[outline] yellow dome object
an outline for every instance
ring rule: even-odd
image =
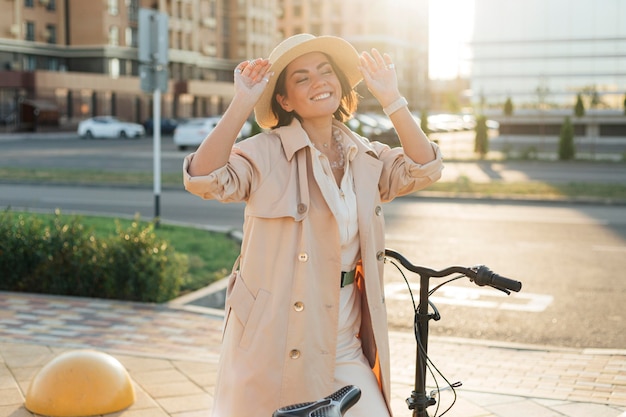
[[[135,393],[128,373],[119,361],[110,355],[101,352],[90,350],[76,350],[63,353],[52,360],[41,369],[31,382],[25,400],[25,407],[33,413],[47,416],[64,417],[91,416],[112,413],[126,408],[135,402]]]

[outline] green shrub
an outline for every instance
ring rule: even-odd
[[[560,160],[570,160],[574,159],[575,155],[574,132],[573,126],[569,117],[566,117],[564,122],[561,127],[559,139],[559,147],[558,152]]]
[[[483,158],[488,153],[489,149],[489,140],[488,135],[487,120],[486,116],[482,115],[476,118],[475,134],[475,138],[474,151],[479,154]]]
[[[79,216],[63,216],[57,211],[54,217],[47,221],[34,216],[27,216],[6,210],[0,215],[0,274],[3,278],[0,282],[0,290],[19,291],[152,302],[161,302],[172,298],[178,294],[180,284],[187,273],[187,256],[178,253],[165,241],[157,237],[154,232],[154,225],[149,223],[142,228],[137,220],[124,230],[118,223],[115,235],[97,239],[91,229],[84,228]]]
[[[105,273],[104,292],[113,292],[116,298],[129,300],[162,302],[171,299],[177,294],[184,275],[187,273],[187,257],[181,254],[177,254],[167,242],[158,238],[154,232],[154,225],[150,223],[147,227],[141,228],[138,222],[133,222],[130,227],[123,229],[118,223],[117,236],[104,243],[102,250]]]
[[[42,247],[42,242],[40,236],[44,236],[44,223],[38,219],[32,219],[14,215],[6,209],[0,216],[0,277],[0,290],[12,290],[25,291],[24,279],[32,274],[33,267],[43,262],[47,256],[46,252]]]
[[[509,96],[505,102],[503,111],[505,116],[510,116],[513,114],[514,108],[512,100]]]
[[[431,132],[428,122],[428,111],[427,109],[423,109],[420,116],[420,127],[424,133],[424,134],[429,135]]]
[[[256,121],[256,119],[253,119],[251,122],[251,129],[249,137],[251,137],[263,131]]]
[[[577,94],[577,97],[574,109],[574,113],[576,117],[580,117],[584,116],[585,112],[585,109],[581,94]]]

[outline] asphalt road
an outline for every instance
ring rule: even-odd
[[[81,140],[74,132],[64,134],[44,134],[0,135],[0,167],[66,168],[111,171],[140,172],[153,172],[153,143],[150,137],[139,139],[109,139]],[[463,159],[473,155],[473,135],[471,131],[445,134],[439,133],[434,135],[441,146],[446,161],[442,181],[455,181],[461,176],[466,176],[477,182],[484,182],[496,180],[507,181],[544,181],[558,183],[575,181],[592,183],[626,183],[626,164],[607,162],[603,163],[578,161],[569,163],[543,161],[497,161],[469,162]],[[191,151],[178,151],[170,136],[163,136],[161,146],[161,164],[162,172],[180,172],[182,165],[182,158]],[[626,155],[626,140],[616,138],[599,148],[619,158],[622,154]],[[504,139],[497,137],[492,139],[495,149]],[[523,147],[528,139],[518,138],[517,147]]]
[[[522,292],[509,296],[462,281],[456,281],[438,290],[433,299],[441,312],[442,320],[431,323],[431,334],[566,346],[620,348],[626,347],[626,316],[622,308],[626,295],[626,280],[620,278],[626,268],[626,219],[623,206],[584,204],[401,198],[385,206],[387,229],[387,246],[403,253],[415,263],[438,269],[454,264],[469,266],[485,263],[496,272],[524,282]],[[0,166],[49,167],[75,167],[104,166],[110,169],[151,169],[150,141],[99,141],[89,142],[61,139],[57,141],[0,141]],[[154,197],[150,189],[8,184],[0,184],[0,207],[52,210],[59,207],[65,213],[74,212],[131,216],[139,212],[143,218],[152,218],[154,211]],[[183,191],[183,189],[164,190],[161,200],[161,215],[164,220],[228,230],[242,227],[243,205],[225,205],[202,200]],[[412,326],[411,305],[401,277],[392,265],[388,264],[386,291],[390,325],[394,328],[408,329]],[[559,169],[514,169],[509,163],[502,165],[460,165],[458,171],[470,167],[489,177],[494,171],[505,178],[525,175],[564,177]],[[593,175],[577,164],[568,177],[592,178],[614,177],[623,182],[626,176],[618,170],[623,164],[593,164]],[[164,169],[180,170],[183,153],[169,148],[164,138]],[[415,288],[418,279],[412,276],[410,281]]]
[[[526,343],[579,347],[625,348],[626,344],[626,316],[623,305],[626,295],[626,280],[621,278],[626,270],[626,218],[623,207],[608,206],[534,203],[451,201],[424,201],[420,199],[401,199],[389,204],[385,211],[387,222],[387,246],[407,254],[415,263],[439,269],[452,265],[470,266],[483,263],[500,274],[523,282],[522,292],[507,297],[502,293],[464,281],[453,282],[436,293],[436,302],[443,318],[431,326],[433,334],[512,341]],[[392,326],[410,327],[412,311],[407,301],[405,287],[399,278],[389,272],[387,281],[400,284],[386,290]]]

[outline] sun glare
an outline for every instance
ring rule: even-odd
[[[471,38],[473,27],[474,0],[429,0],[429,70],[431,79],[453,79],[459,75],[467,76],[469,71],[468,62],[468,43]]]

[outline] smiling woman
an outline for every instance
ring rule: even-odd
[[[474,0],[429,0],[429,73],[431,79],[452,79],[458,76],[468,76],[470,71],[468,59],[470,52],[468,44],[472,35],[474,18]]]

